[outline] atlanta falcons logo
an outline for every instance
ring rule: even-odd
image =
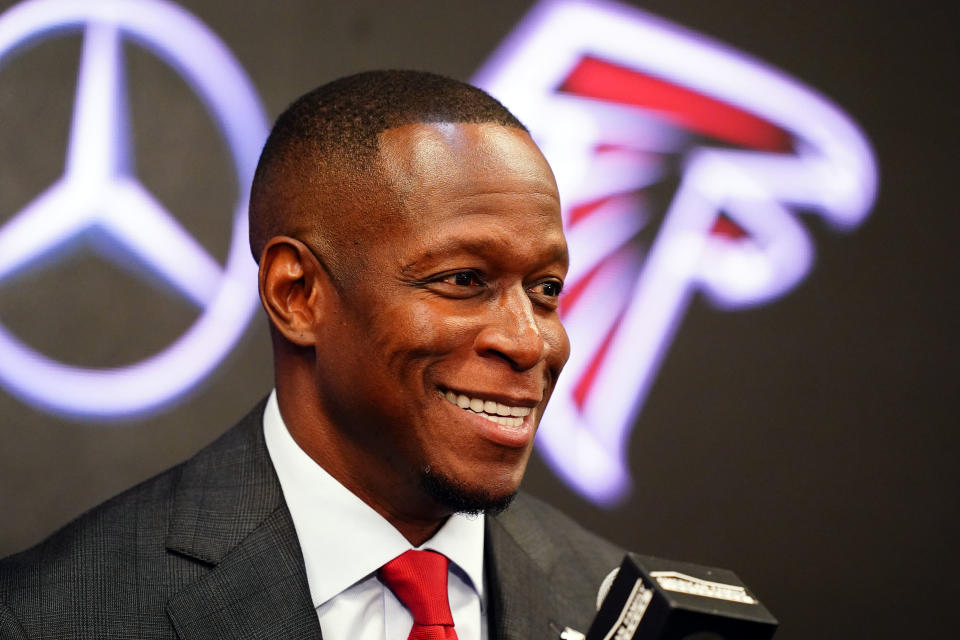
[[[538,4],[473,79],[527,123],[557,174],[572,262],[560,309],[574,349],[540,429],[540,452],[563,479],[597,504],[611,504],[624,496],[632,483],[625,455],[628,436],[678,324],[694,294],[701,293],[722,309],[760,304],[789,292],[807,273],[812,263],[812,243],[798,215],[819,216],[836,229],[852,229],[867,216],[876,192],[876,167],[869,144],[853,122],[825,98],[759,61],[638,10],[608,3],[561,0]]]

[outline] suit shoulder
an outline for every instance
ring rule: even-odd
[[[0,561],[0,603],[16,604],[56,589],[58,584],[94,584],[94,580],[136,575],[140,577],[167,572],[172,561],[166,551],[165,539],[169,530],[181,478],[186,473],[197,473],[215,467],[241,447],[246,435],[240,431],[241,424],[223,434],[212,443],[187,460],[124,491],[82,514],[35,546]]]
[[[0,561],[0,595],[10,600],[11,594],[22,593],[46,583],[43,576],[69,576],[79,572],[88,572],[95,563],[122,563],[123,558],[148,553],[150,548],[161,546],[166,531],[174,489],[183,466],[178,465],[129,489],[84,513],[33,547]]]
[[[169,542],[175,528],[180,540],[202,537],[210,505],[216,506],[221,492],[244,494],[237,485],[243,478],[244,467],[238,463],[250,449],[260,423],[256,409],[247,418],[186,461],[127,490],[88,511],[34,547],[0,561],[0,637],[10,636],[65,638],[90,637],[131,637],[130,621],[135,621],[138,637],[168,637],[172,632],[165,608],[172,595],[209,572],[211,565],[201,554],[188,555]],[[216,521],[220,525],[228,518],[222,517]],[[240,465],[240,479],[234,475]]]
[[[14,637],[123,637],[129,630],[120,612],[137,612],[136,620],[159,627],[165,619],[164,606],[176,586],[193,580],[202,568],[193,563],[166,553],[164,541],[170,517],[173,488],[181,471],[180,465],[132,488],[85,513],[34,547],[0,561],[0,607],[4,614],[0,630]]]
[[[126,553],[150,554],[151,550],[163,551],[163,540],[166,535],[182,477],[186,474],[212,476],[230,459],[241,457],[251,438],[251,430],[258,427],[259,406],[252,414],[185,461],[143,481],[85,512],[32,548],[0,561],[0,594],[3,594],[11,575],[35,565],[66,566],[72,563],[88,563],[93,556],[120,556]]]

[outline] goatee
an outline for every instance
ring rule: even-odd
[[[486,512],[496,515],[506,509],[516,496],[516,491],[503,495],[497,495],[487,490],[470,488],[461,482],[438,473],[428,466],[423,471],[421,477],[422,485],[429,495],[438,502],[456,512],[475,515]]]

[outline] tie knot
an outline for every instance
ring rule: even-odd
[[[384,565],[379,572],[380,578],[410,611],[417,625],[437,625],[450,626],[454,624],[449,605],[447,593],[448,558],[440,553],[429,551],[409,550]]]

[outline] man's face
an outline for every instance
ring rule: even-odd
[[[378,232],[359,234],[355,241],[365,259],[338,298],[335,317],[325,319],[326,347],[317,353],[318,378],[329,418],[352,440],[355,459],[345,461],[361,484],[422,489],[425,475],[473,500],[494,503],[515,493],[522,478],[539,421],[570,348],[557,313],[557,299],[568,265],[555,180],[545,160],[525,132],[494,124],[411,124],[383,132],[380,142],[381,158],[394,193],[402,203],[399,212],[386,213]]]

